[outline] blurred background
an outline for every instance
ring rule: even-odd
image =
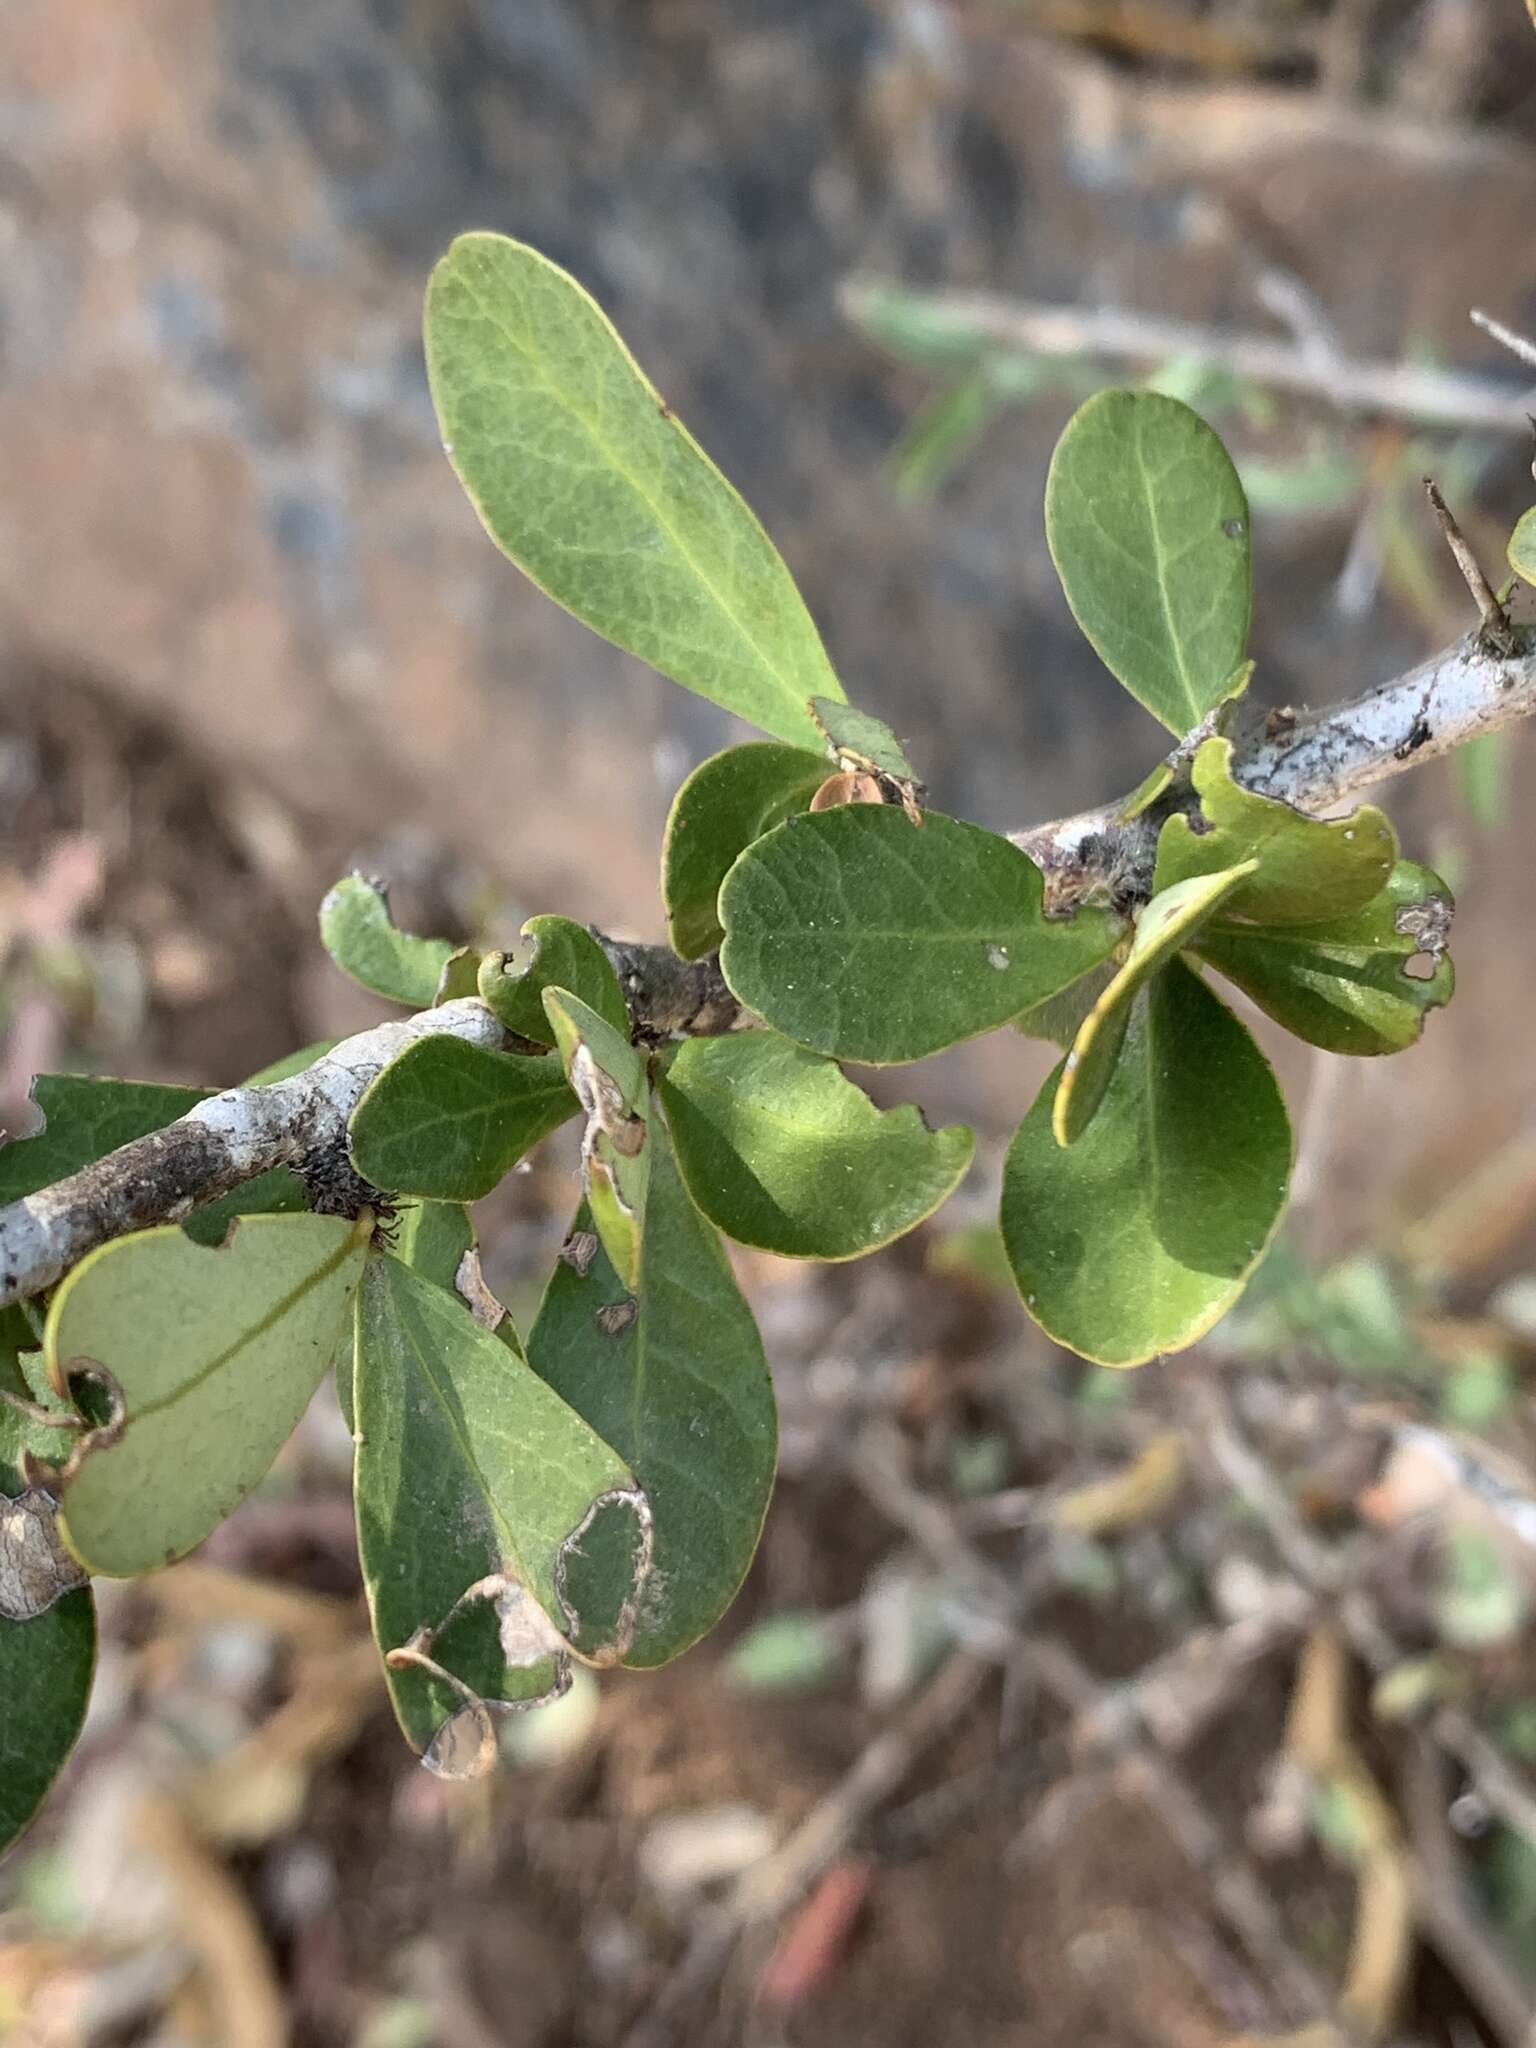
[[[26,1131],[31,1073],[63,1066],[228,1084],[294,1046],[380,1015],[318,952],[317,899],[349,865],[390,876],[402,922],[501,943],[542,910],[659,937],[656,855],[669,797],[690,766],[744,730],[588,634],[537,595],[485,541],[438,448],[417,338],[425,274],[455,231],[492,226],[535,242],[598,294],[665,395],[764,518],[803,587],[850,692],[902,733],[938,807],[1007,830],[1132,787],[1162,743],[1077,636],[1046,555],[1040,500],[1052,442],[1082,395],[1144,378],[1197,404],[1230,440],[1255,508],[1257,694],[1319,704],[1391,675],[1467,628],[1470,607],[1422,499],[1433,473],[1492,572],[1533,494],[1526,370],[1468,322],[1469,307],[1536,330],[1536,34],[1517,0],[7,0],[0,46],[0,1126]],[[88,1737],[42,1824],[0,1874],[0,2036],[32,2042],[479,2048],[721,2041],[1187,2048],[1239,2042],[1525,2044],[1536,2038],[1536,1121],[1530,1058],[1532,745],[1516,735],[1393,785],[1403,842],[1457,886],[1459,997],[1412,1053],[1378,1064],[1279,1050],[1301,1136],[1295,1216],[1239,1314],[1186,1359],[1121,1377],[1066,1362],[1022,1318],[987,1228],[1002,1150],[1049,1060],[1006,1034],[879,1085],[979,1129],[974,1183],[915,1238],[850,1270],[742,1259],[784,1409],[784,1475],[755,1574],[722,1636],[660,1676],[605,1679],[516,1729],[509,1772],[490,1786],[441,1786],[416,1769],[393,1731],[364,1633],[339,1420],[319,1407],[265,1488],[194,1561],[113,1599]],[[571,1160],[556,1148],[483,1216],[488,1271],[525,1318],[571,1210]]]

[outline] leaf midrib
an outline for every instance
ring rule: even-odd
[[[330,1277],[358,1248],[356,1239],[349,1236],[342,1245],[263,1317],[206,1365],[200,1372],[157,1400],[135,1407],[128,1418],[130,1423],[161,1413],[196,1392],[244,1350],[255,1343],[287,1315],[308,1294]],[[321,1346],[322,1370],[327,1351]]]
[[[1168,559],[1158,515],[1158,500],[1147,461],[1144,446],[1146,420],[1144,408],[1136,407],[1132,411],[1136,423],[1135,444],[1138,470],[1141,478],[1153,548],[1159,604],[1185,698],[1183,716],[1186,727],[1193,726],[1201,717],[1185,658],[1182,640],[1174,621],[1169,599],[1167,572]]]

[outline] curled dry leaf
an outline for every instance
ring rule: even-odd
[[[468,1307],[476,1322],[488,1330],[495,1331],[506,1318],[507,1310],[490,1289],[484,1277],[478,1250],[473,1246],[463,1254],[456,1271],[454,1283],[455,1290]]]
[[[13,1499],[0,1497],[0,1618],[24,1623],[46,1612],[67,1593],[87,1583],[87,1575],[67,1549],[60,1534],[58,1502],[44,1490],[32,1489]]]
[[[819,812],[848,804],[884,804],[885,796],[879,778],[871,772],[843,769],[829,776],[812,798],[808,808],[812,812]]]
[[[593,1230],[578,1229],[571,1232],[558,1254],[559,1260],[581,1278],[585,1278],[599,1247],[599,1239]]]

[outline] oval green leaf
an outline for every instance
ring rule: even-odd
[[[1515,573],[1529,584],[1536,584],[1536,507],[1532,507],[1523,514],[1515,526],[1508,545],[1508,562]]]
[[[1370,905],[1336,921],[1291,927],[1213,923],[1200,934],[1193,949],[1281,1025],[1309,1043],[1338,1054],[1375,1057],[1401,1051],[1418,1040],[1428,1011],[1448,1003],[1455,989],[1454,966],[1443,945],[1453,908],[1451,893],[1440,877],[1418,863],[1399,861],[1387,886]],[[1406,971],[1415,956],[1425,959],[1430,971],[1420,976]]]
[[[929,812],[919,829],[894,807],[852,806],[790,819],[748,849],[732,867],[719,896],[725,936],[720,965],[735,996],[783,1035],[830,1056],[878,1065],[913,1061],[999,1026],[1068,986],[1110,953],[1124,926],[1108,913],[1086,909],[1069,921],[1045,919],[1039,869],[1012,843],[979,827]]]
[[[479,971],[478,993],[505,1028],[536,1044],[551,1046],[556,1042],[541,1001],[545,987],[569,989],[627,1037],[630,1023],[624,995],[608,955],[590,930],[565,917],[544,914],[528,920],[522,928],[521,943],[513,951],[488,954]]]
[[[1216,736],[1197,749],[1191,773],[1206,828],[1196,833],[1189,818],[1179,814],[1167,820],[1159,834],[1154,885],[1160,891],[1196,875],[1209,875],[1245,861],[1257,861],[1257,870],[1228,905],[1230,914],[1256,923],[1290,925],[1341,918],[1367,905],[1386,885],[1398,857],[1398,840],[1390,820],[1376,806],[1364,805],[1340,820],[1320,820],[1244,788],[1232,775],[1233,742]]]
[[[382,1070],[361,1097],[349,1124],[352,1161],[362,1176],[387,1192],[450,1202],[469,1202],[485,1197],[534,1145],[579,1110],[556,1055],[503,1055],[444,1035],[419,1039]]]
[[[416,1009],[433,1006],[450,961],[459,949],[448,939],[426,939],[400,931],[392,922],[385,893],[377,884],[356,873],[344,877],[325,895],[320,910],[320,936],[327,951],[341,971],[373,993]]]
[[[629,1578],[602,1624],[614,1627],[643,1567],[632,1477],[621,1459],[521,1359],[478,1323],[452,1294],[395,1258],[370,1260],[358,1302],[354,1372],[358,1433],[355,1491],[360,1555],[376,1639],[384,1656],[414,1647],[419,1657],[385,1665],[393,1702],[406,1738],[440,1768],[448,1769],[446,1735],[474,1701],[491,1708],[533,1704],[557,1691],[575,1615],[567,1613],[566,1566],[596,1517],[610,1509],[625,1526]]]
[[[757,519],[656,392],[601,309],[574,279],[532,249],[494,233],[458,237],[433,272],[427,295],[425,333],[428,371],[446,450],[487,532],[536,584],[589,627],[699,694],[791,743],[815,744],[808,698],[844,695],[794,581]]]
[[[932,1132],[911,1104],[883,1112],[831,1062],[772,1033],[755,1031],[683,1044],[659,1084],[679,1165],[689,1192],[706,1217],[738,1242],[786,1256],[834,1260],[857,1258],[913,1229],[949,1197],[968,1169],[974,1149],[973,1133],[961,1125]]]
[[[30,1824],[77,1742],[85,1717],[94,1671],[97,1635],[94,1602],[89,1586],[79,1584],[24,1620],[0,1614],[0,1856],[4,1855]],[[28,1491],[20,1472],[23,1449],[48,1463],[61,1464],[76,1437],[29,1423],[14,1409],[0,1404],[0,1517]],[[16,1341],[29,1342],[31,1330],[18,1310],[0,1312],[0,1385],[61,1413],[73,1412],[51,1394],[41,1373],[22,1374],[16,1360]],[[29,1368],[40,1365],[35,1351],[28,1359]],[[0,1579],[10,1560],[0,1558]]]
[[[1125,1039],[1133,998],[1156,971],[1181,950],[1253,873],[1258,863],[1250,861],[1221,873],[1196,876],[1156,894],[1140,914],[1129,954],[1080,1027],[1065,1063],[1053,1106],[1053,1130],[1059,1145],[1072,1145],[1082,1136],[1101,1103]]]
[[[719,888],[738,854],[789,815],[804,811],[830,771],[826,756],[771,742],[754,742],[724,750],[701,764],[679,788],[668,818],[662,853],[662,889],[672,947],[685,960],[705,957],[719,946],[723,934],[717,911]]]
[[[1087,400],[1069,422],[1056,447],[1047,481],[1045,511],[1048,544],[1068,602],[1084,634],[1123,686],[1173,733],[1186,734],[1228,694],[1245,654],[1251,614],[1251,561],[1248,505],[1235,468],[1218,436],[1198,415],[1177,400],[1147,392],[1104,391]]]
[[[1060,1065],[1015,1136],[1005,1167],[1001,1222],[1015,1281],[1030,1313],[1057,1342],[1100,1364],[1129,1367],[1196,1341],[1233,1305],[1282,1213],[1291,1160],[1289,1121],[1271,1067],[1246,1029],[1182,960],[1173,960],[1142,994],[1097,1117],[1069,1150],[1058,1146],[1051,1123]]]
[[[649,1667],[666,1663],[707,1633],[728,1609],[754,1554],[772,1488],[776,1459],[776,1420],[772,1387],[758,1332],[715,1229],[696,1210],[679,1177],[662,1118],[653,1105],[651,1179],[637,1286],[626,1291],[601,1248],[592,1244],[586,1211],[579,1213],[570,1246],[585,1245],[581,1257],[564,1257],[551,1281],[528,1344],[531,1364],[625,1460],[650,1500],[655,1526],[655,1574],[626,1664]]]
[[[95,1667],[97,1635],[93,1595],[87,1585],[67,1593],[45,1612],[21,1623],[0,1618],[0,1758],[0,1857],[9,1849],[31,1823],[78,1740],[86,1714]]]
[[[198,1246],[173,1227],[119,1239],[96,1250],[68,1275],[53,1298],[45,1331],[50,1382],[62,1394],[75,1360],[92,1360],[110,1371],[122,1396],[124,1426],[119,1440],[87,1457],[64,1489],[64,1527],[70,1546],[88,1570],[125,1577],[155,1569],[196,1548],[261,1480],[309,1402],[334,1352],[366,1253],[366,1240],[347,1219],[315,1216],[247,1217],[222,1248]]]

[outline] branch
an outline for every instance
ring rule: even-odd
[[[1175,359],[1371,416],[1397,418],[1420,424],[1509,435],[1524,431],[1520,386],[1497,378],[1406,363],[1352,359],[1333,348],[1234,330],[1200,326],[1116,307],[1092,308],[1024,302],[983,294],[919,293],[866,281],[850,281],[840,293],[843,310],[868,333],[878,336],[885,329],[884,310],[898,302],[929,341],[973,345],[977,356],[1000,349],[1037,357],[1076,360],[1086,357],[1133,363],[1155,363]],[[1486,317],[1479,324],[1503,339]]]
[[[502,1027],[478,999],[466,998],[364,1032],[342,1042],[304,1072],[278,1083],[230,1089],[201,1103],[176,1123],[121,1147],[66,1179],[0,1209],[0,1307],[43,1290],[94,1248],[127,1232],[176,1221],[271,1169],[286,1165],[300,1171],[347,1166],[347,1122],[365,1090],[387,1064],[418,1039],[443,1034],[495,1050],[506,1042]]]
[[[1253,712],[1237,736],[1233,773],[1248,788],[1314,815],[1332,811],[1387,779],[1536,713],[1536,631],[1511,626],[1508,657],[1488,647],[1480,631],[1430,657],[1413,669],[1343,704],[1320,710]],[[1120,820],[1118,802],[1009,836],[1044,870],[1052,909],[1063,912],[1092,895],[1131,906],[1150,896],[1157,833],[1166,813],[1156,808],[1127,824]],[[1183,742],[1174,758],[1188,754]]]
[[[278,1165],[330,1179],[348,1173],[347,1122],[363,1092],[384,1066],[418,1038],[441,1033],[502,1050],[506,1035],[478,999],[466,998],[350,1038],[305,1072],[279,1084],[230,1090],[201,1104],[178,1123],[122,1148],[58,1184],[0,1210],[0,1306],[40,1293],[94,1247],[133,1230],[175,1221]],[[1235,771],[1247,786],[1309,812],[1325,812],[1392,775],[1536,712],[1536,631],[1513,628],[1511,657],[1490,651],[1476,634],[1344,705],[1317,712],[1254,714],[1248,733],[1239,737]],[[1150,897],[1160,811],[1123,823],[1112,804],[1012,836],[1045,872],[1050,906],[1060,912],[1093,895],[1130,908]],[[684,964],[666,949],[605,939],[642,1042],[729,1031],[741,1017],[713,959]],[[358,1183],[359,1202],[373,1192]]]

